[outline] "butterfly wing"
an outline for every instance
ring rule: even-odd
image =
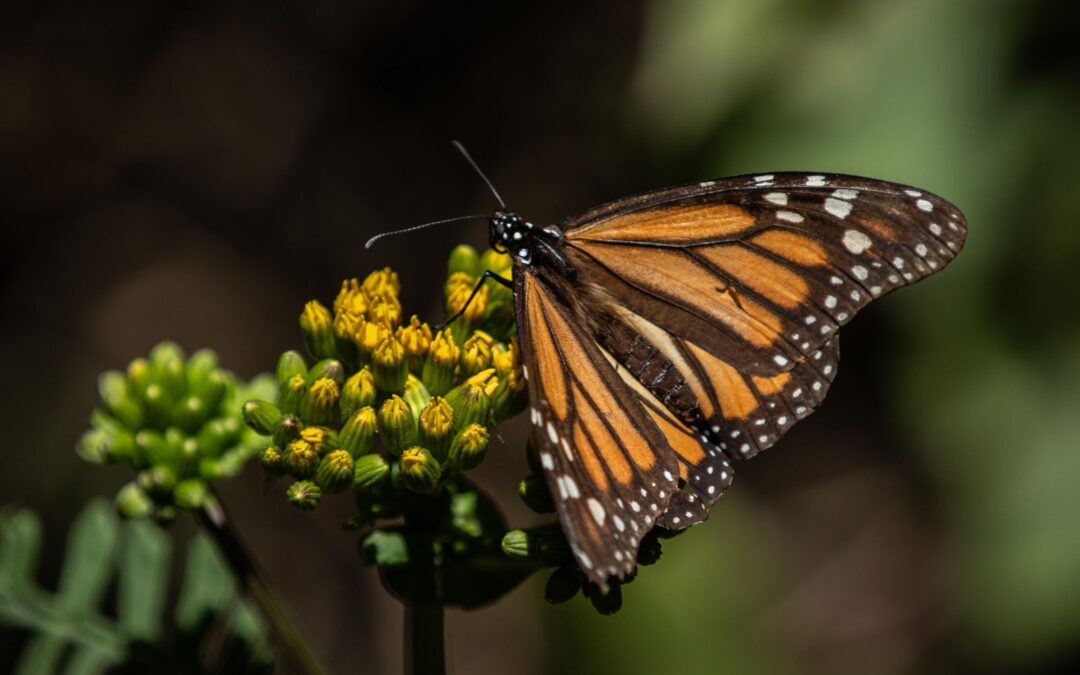
[[[837,330],[871,300],[944,268],[963,246],[967,226],[955,206],[938,197],[906,186],[856,177],[785,173],[731,178],[646,194],[605,205],[561,224],[566,254],[577,271],[589,305],[604,309],[597,335],[608,336],[606,347],[677,415],[736,457],[749,457],[776,442],[796,420],[806,416],[821,401],[838,367]],[[649,375],[631,358],[634,346],[616,338],[627,332],[673,366],[662,381]],[[672,389],[679,389],[694,405],[670,401]]]
[[[567,294],[561,293],[526,268],[514,271],[519,336],[531,403],[530,415],[533,426],[533,439],[564,530],[579,565],[588,577],[606,591],[610,577],[621,578],[633,571],[641,538],[653,527],[677,488],[679,466],[666,436],[579,321]]]

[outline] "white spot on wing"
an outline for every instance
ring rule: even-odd
[[[853,254],[860,254],[872,246],[872,241],[868,236],[861,232],[853,229],[849,229],[844,233],[842,241],[843,245]]]
[[[849,200],[853,200],[857,198],[858,194],[857,190],[847,189],[837,189],[832,193],[834,197],[841,199]]]
[[[852,204],[849,202],[831,197],[830,197],[825,200],[824,206],[827,212],[841,219],[845,218],[852,211]]]
[[[825,176],[821,175],[812,175],[806,177],[805,184],[812,187],[820,187],[825,185]]]
[[[925,199],[919,199],[916,203],[917,207],[921,210],[927,212],[931,212],[933,209],[933,204],[929,201]]]
[[[777,205],[784,206],[788,204],[788,197],[787,193],[777,192],[765,194],[765,200]]]
[[[595,521],[601,526],[604,524],[606,517],[606,512],[600,502],[596,499],[590,497],[587,501],[587,505]]]
[[[776,215],[777,219],[795,223],[803,222],[804,218],[802,215],[791,211],[783,210],[777,211]]]

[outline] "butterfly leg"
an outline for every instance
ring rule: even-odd
[[[476,284],[468,298],[460,310],[441,324],[434,327],[434,331],[441,331],[463,315],[482,287],[485,282],[490,279],[494,280],[504,286],[513,290],[513,282],[506,278],[489,270],[485,270]]]

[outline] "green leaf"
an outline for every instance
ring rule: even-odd
[[[0,626],[19,628],[30,633],[13,671],[16,675],[96,675],[118,668],[124,672],[163,672],[251,674],[269,672],[270,662],[265,649],[265,629],[260,615],[237,599],[234,582],[216,549],[204,536],[194,540],[188,554],[187,571],[177,615],[182,634],[170,642],[164,637],[177,632],[163,628],[172,545],[165,532],[148,521],[121,522],[106,501],[97,500],[87,505],[72,524],[57,593],[39,587],[35,577],[42,536],[39,518],[27,510],[0,512]],[[116,620],[101,613],[112,577],[116,576]],[[206,663],[206,654],[214,654],[214,663]],[[208,649],[207,642],[226,647]]]
[[[408,545],[404,534],[395,531],[383,530],[378,530],[369,534],[363,543],[363,550],[375,564],[381,567],[408,564],[409,558]]]

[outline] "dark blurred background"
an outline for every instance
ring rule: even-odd
[[[746,465],[708,523],[667,544],[663,560],[625,590],[625,609],[614,618],[599,617],[585,601],[547,607],[537,578],[492,608],[448,618],[450,666],[457,673],[966,673],[1075,672],[1080,663],[1080,226],[1075,199],[1080,178],[1080,23],[1076,2],[1005,0],[821,0],[487,3],[483,11],[444,1],[301,3],[11,3],[0,21],[0,213],[3,225],[2,425],[8,437],[0,457],[2,500],[41,511],[49,534],[44,574],[55,576],[65,529],[86,499],[112,494],[128,476],[81,463],[72,449],[94,404],[96,373],[125,364],[163,338],[218,350],[225,364],[246,378],[271,368],[281,350],[300,346],[296,320],[304,300],[333,298],[341,279],[390,264],[403,275],[405,307],[438,321],[445,258],[455,243],[486,244],[483,225],[436,228],[364,251],[363,241],[377,231],[493,208],[491,197],[447,141],[461,138],[517,210],[545,222],[629,193],[735,173],[792,169],[863,174],[922,186],[955,201],[970,219],[968,248],[947,272],[877,303],[843,332],[843,366],[827,403],[775,449]],[[399,672],[401,610],[356,558],[354,536],[340,531],[352,505],[341,497],[311,516],[294,511],[254,468],[224,491],[227,505],[320,654],[337,672]],[[481,482],[500,498],[515,526],[535,522],[513,495],[523,467],[524,426],[511,422],[483,468]],[[0,670],[11,663],[18,641],[6,637]]]

